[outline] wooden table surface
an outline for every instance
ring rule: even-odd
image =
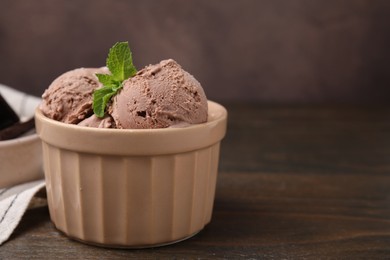
[[[212,222],[195,237],[173,245],[157,248],[137,250],[105,249],[87,245],[70,240],[56,230],[50,221],[47,208],[43,207],[29,210],[10,240],[0,247],[0,259],[126,259],[130,258],[143,259],[206,259],[210,258],[219,259],[377,259],[390,258],[390,107],[328,106],[268,106],[235,104],[226,106],[229,112],[228,133],[221,146],[220,167]]]

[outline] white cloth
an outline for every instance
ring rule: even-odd
[[[18,115],[20,117],[21,121],[24,121],[29,119],[34,116],[35,109],[39,104],[41,102],[41,98],[36,97],[31,95],[28,95],[25,93],[1,84],[0,85],[0,93],[7,102],[11,107]]]
[[[21,219],[28,207],[32,199],[37,192],[45,186],[44,180],[37,180],[39,181],[30,182],[7,188],[0,189],[0,245],[4,243],[8,239],[15,229],[19,223]]]

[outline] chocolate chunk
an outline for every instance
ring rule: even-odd
[[[35,123],[34,118],[32,118],[25,122],[19,122],[0,131],[0,141],[5,140],[11,139],[15,138],[32,129],[35,127]]]
[[[19,122],[19,118],[18,116],[8,104],[4,98],[0,95],[0,130],[4,129],[14,124]]]

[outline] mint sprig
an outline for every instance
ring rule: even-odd
[[[106,65],[111,73],[112,74],[96,74],[97,78],[104,86],[94,91],[93,96],[93,111],[97,117],[104,117],[105,113],[106,107],[111,98],[122,88],[122,82],[130,77],[134,76],[137,71],[132,61],[132,56],[128,42],[118,42],[111,48],[110,48],[108,56],[106,61]]]

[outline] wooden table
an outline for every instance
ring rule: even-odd
[[[269,106],[236,104],[227,106],[229,113],[228,133],[222,144],[221,157],[214,212],[212,222],[195,237],[173,245],[158,248],[138,250],[105,249],[86,245],[70,240],[58,232],[51,223],[46,207],[29,210],[11,239],[0,248],[0,259],[20,259],[24,258],[51,259],[122,259],[134,258],[141,259],[187,258],[246,259],[357,259],[390,258],[390,107],[312,106]]]

